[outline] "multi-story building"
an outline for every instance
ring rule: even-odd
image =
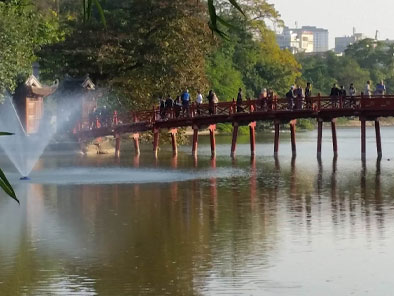
[[[314,37],[313,33],[305,30],[295,29],[290,29],[285,27],[282,34],[277,34],[277,41],[281,49],[289,49],[293,53],[306,52],[308,53],[313,52],[314,46]]]
[[[313,33],[314,47],[313,52],[325,52],[329,50],[329,33],[327,29],[319,28],[318,28],[314,26],[304,26],[300,29],[303,30],[308,31]]]
[[[355,32],[355,29],[353,29],[353,34],[352,36],[336,37],[335,40],[335,52],[339,54],[344,52],[348,46],[366,38],[366,37],[364,34]]]
[[[324,52],[328,50],[328,30],[323,29],[309,26],[305,26],[299,29],[291,29],[287,27],[284,28],[282,33],[277,35],[277,41],[281,49],[288,49],[294,53],[303,52],[309,53],[316,52]]]

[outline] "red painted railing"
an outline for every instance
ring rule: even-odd
[[[89,129],[108,128],[123,124],[140,123],[154,124],[156,122],[160,122],[170,120],[187,120],[195,118],[214,116],[227,116],[242,113],[254,113],[258,112],[263,113],[267,112],[274,113],[301,111],[319,112],[326,110],[336,111],[345,110],[358,110],[362,111],[375,110],[393,110],[394,116],[394,95],[378,96],[367,97],[362,95],[353,97],[336,97],[322,96],[318,95],[317,97],[305,98],[297,98],[290,100],[286,98],[258,99],[251,100],[249,99],[242,101],[242,104],[237,105],[236,101],[220,102],[216,104],[199,104],[191,103],[188,109],[178,105],[171,108],[160,109],[159,107],[154,107],[150,110],[145,110],[134,112],[114,112],[112,119],[103,121],[98,117],[95,122],[89,125]],[[81,127],[86,125],[78,124],[79,128],[73,132],[81,131]]]

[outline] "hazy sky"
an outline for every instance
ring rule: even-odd
[[[297,20],[298,26],[309,25],[325,28],[329,30],[330,48],[334,48],[334,41],[336,37],[352,34],[353,27],[355,27],[357,32],[366,34],[369,37],[374,38],[376,29],[379,31],[379,39],[394,39],[394,0],[376,0],[372,1],[362,0],[269,0],[268,2],[273,3],[275,7],[280,13],[286,25],[293,28]]]

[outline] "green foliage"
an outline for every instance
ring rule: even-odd
[[[296,128],[302,130],[313,130],[315,127],[315,120],[313,119],[297,119],[297,121]]]
[[[232,26],[224,29],[227,36],[229,36],[228,40],[221,40],[217,50],[209,56],[208,61],[207,74],[210,80],[211,87],[221,96],[230,99],[236,96],[238,87],[246,89],[245,94],[249,97],[257,97],[262,88],[272,88],[278,93],[283,95],[287,89],[300,75],[300,67],[294,57],[290,52],[281,50],[277,44],[275,38],[275,34],[267,27],[266,22],[268,20],[280,23],[279,15],[272,5],[263,0],[253,0],[242,6],[242,10],[244,11],[247,18],[241,17],[237,11],[229,6],[222,5],[219,15],[228,23],[232,24]]]
[[[41,64],[46,77],[61,77],[67,73],[76,76],[82,76],[88,73],[101,86],[108,88],[110,96],[108,99],[125,107],[138,109],[148,107],[157,102],[157,97],[168,93],[174,96],[180,93],[182,89],[188,87],[194,97],[198,89],[203,90],[207,88],[207,81],[205,73],[205,55],[209,52],[211,38],[209,29],[204,19],[204,8],[194,0],[177,0],[155,1],[135,0],[128,4],[118,1],[101,3],[106,14],[107,27],[103,28],[100,24],[93,21],[88,25],[78,22],[67,23],[71,30],[65,41],[46,48],[41,52]]]
[[[6,177],[2,170],[0,168],[0,188],[7,194],[14,199],[19,203],[19,201],[17,198],[13,188]],[[13,134],[5,132],[0,132],[0,136],[11,135]]]
[[[25,79],[31,72],[32,63],[36,60],[35,52],[42,46],[54,42],[59,41],[62,37],[56,21],[56,17],[55,13],[44,16],[37,11],[30,1],[27,0],[11,1],[0,2],[0,96],[6,91],[13,92],[18,82]]]

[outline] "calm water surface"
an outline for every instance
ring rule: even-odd
[[[368,151],[366,163],[360,161],[360,133],[358,129],[338,129],[339,159],[333,160],[329,130],[324,130],[322,161],[316,159],[316,132],[298,133],[297,138],[298,158],[291,159],[288,133],[282,134],[279,159],[272,158],[272,134],[260,137],[255,161],[250,161],[248,137],[240,138],[235,162],[230,159],[230,137],[218,137],[217,159],[211,161],[208,139],[201,138],[197,162],[190,155],[191,146],[181,147],[178,159],[172,159],[169,145],[161,149],[158,160],[152,159],[149,145],[138,160],[126,146],[119,161],[110,156],[86,157],[71,154],[47,153],[40,160],[29,183],[22,183],[3,154],[0,161],[12,179],[21,202],[20,206],[0,193],[0,295],[392,295],[394,288],[392,273],[394,258],[394,128],[382,128],[384,158],[377,162],[373,130],[368,130]]]

